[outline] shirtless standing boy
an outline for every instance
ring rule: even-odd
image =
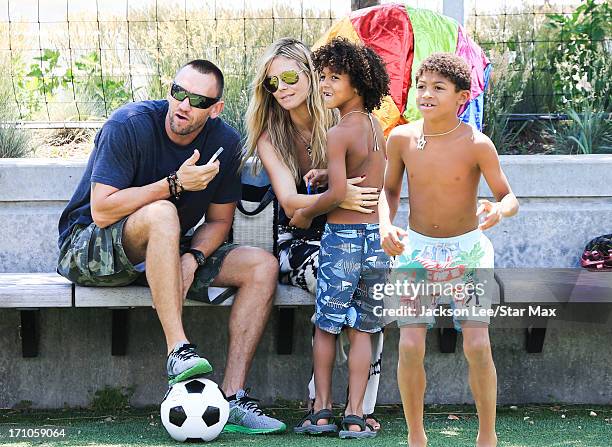
[[[382,282],[389,265],[389,258],[381,248],[377,212],[366,214],[338,208],[346,193],[346,179],[362,175],[366,178],[361,185],[380,189],[383,183],[385,164],[385,143],[382,128],[371,112],[380,105],[383,98],[388,92],[389,79],[382,60],[373,50],[338,37],[315,52],[313,61],[320,74],[320,83],[326,108],[338,108],[341,117],[339,123],[327,132],[328,179],[329,187],[312,206],[295,211],[290,225],[308,229],[314,217],[327,213],[327,222],[320,246],[315,318],[315,334],[313,350],[316,397],[313,410],[293,431],[314,434],[336,431],[331,408],[332,371],[335,354],[335,338],[345,327],[350,341],[348,402],[339,433],[340,438],[368,438],[376,436],[377,432],[367,424],[363,414],[363,401],[369,374],[371,354],[371,334],[382,331],[381,322],[372,309],[376,306],[369,291],[373,285]],[[311,425],[304,425],[307,419]]]
[[[379,207],[382,247],[389,256],[398,256],[394,267],[420,270],[430,282],[453,272],[473,272],[493,269],[493,247],[482,231],[517,213],[519,205],[500,166],[496,150],[490,139],[457,118],[458,109],[470,99],[470,69],[464,60],[452,54],[436,53],[425,59],[416,74],[417,105],[424,119],[393,129],[387,142],[388,162]],[[420,447],[428,444],[423,422],[423,410],[426,381],[424,366],[426,328],[434,323],[434,316],[422,314],[417,308],[416,314],[398,319],[400,330],[398,380],[408,431],[409,447]],[[479,415],[479,429],[476,443],[478,447],[496,446],[497,440],[495,429],[497,380],[492,358],[488,329],[489,317],[469,313],[465,316],[455,318],[455,324],[463,333],[463,348],[469,367],[469,381]],[[404,169],[408,179],[410,215],[408,232],[392,225],[398,208]],[[477,204],[477,191],[482,173],[497,201],[480,200]],[[452,294],[451,305],[459,307],[466,304]],[[485,213],[484,220],[479,225],[479,216]],[[438,305],[434,298],[428,305]]]

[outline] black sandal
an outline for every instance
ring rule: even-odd
[[[377,432],[373,430],[372,425],[365,423],[365,417],[361,417],[356,415],[349,415],[343,417],[341,424],[342,428],[339,432],[339,437],[342,439],[355,439],[372,438],[377,436]],[[349,425],[358,425],[361,430],[359,431],[353,431],[349,429]]]
[[[371,414],[364,414],[364,420],[372,419],[373,420],[379,425],[378,429],[374,428],[375,427],[371,424],[369,424],[372,429],[377,432],[381,430],[382,429],[382,425],[380,421],[375,415],[374,413],[369,413]]]
[[[312,410],[304,416],[300,422],[294,428],[294,432],[298,434],[314,434],[335,433],[338,431],[338,427],[332,422],[334,418],[332,411],[328,409],[323,409],[315,413]],[[321,425],[316,424],[322,419],[328,419],[329,423]],[[310,424],[305,426],[303,425],[306,421],[310,421]]]

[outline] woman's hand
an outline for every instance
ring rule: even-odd
[[[310,228],[313,219],[305,216],[303,209],[297,209],[288,225],[291,227],[295,227],[303,229],[307,229]]]
[[[309,184],[310,186],[315,188],[317,187],[326,185],[328,182],[328,173],[327,169],[311,169],[308,173],[304,175],[303,179],[307,185]]]
[[[370,187],[360,187],[355,185],[362,182],[367,177],[364,176],[347,179],[347,184],[346,197],[339,207],[348,210],[357,211],[366,214],[370,214],[375,212],[375,210],[370,208],[377,206],[378,202],[379,192],[376,188]]]

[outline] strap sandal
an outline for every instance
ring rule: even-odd
[[[342,430],[339,431],[339,437],[342,439],[357,439],[372,438],[377,436],[377,432],[373,430],[372,425],[366,424],[365,419],[366,418],[355,415],[346,415],[342,420],[341,424]],[[353,431],[348,428],[352,425],[356,425],[360,427],[360,431]]]
[[[310,434],[315,435],[327,433],[336,433],[338,429],[337,425],[332,422],[334,418],[332,411],[328,409],[323,409],[315,413],[312,410],[304,416],[300,422],[294,428],[294,432],[298,434]],[[328,424],[317,425],[318,421],[322,419],[328,419]],[[303,425],[307,421],[311,423],[307,425]]]
[[[376,417],[374,413],[369,413],[371,414],[364,414],[364,420],[366,420],[366,422],[373,430],[377,432],[381,430],[382,429],[382,425],[380,421],[377,416]],[[372,423],[368,424],[367,421],[369,419],[373,420],[377,425],[378,423],[378,428],[376,428]]]

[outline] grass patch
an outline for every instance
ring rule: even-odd
[[[165,446],[178,445],[166,433],[160,421],[158,408],[153,407],[103,414],[82,410],[32,411],[0,411],[0,445],[78,446],[86,445],[109,446],[123,445],[134,446]],[[612,406],[520,406],[515,409],[499,407],[497,428],[500,447],[555,447],[576,446],[601,447],[608,446],[612,427]],[[473,406],[427,406],[425,421],[431,446],[473,447],[477,429],[477,417]],[[282,435],[252,436],[236,434],[223,434],[210,445],[219,446],[242,445],[267,447],[330,446],[347,446],[347,442],[334,437],[317,438],[301,436],[288,432]],[[400,406],[380,406],[377,410],[384,428],[377,437],[367,442],[367,446],[406,446],[406,427]],[[19,442],[8,438],[8,429],[27,427],[65,427],[67,435],[64,440],[51,440],[39,441],[23,440]],[[289,428],[301,418],[304,409],[282,407],[268,408],[267,412],[285,421]],[[449,415],[455,415],[458,419],[449,419]]]

